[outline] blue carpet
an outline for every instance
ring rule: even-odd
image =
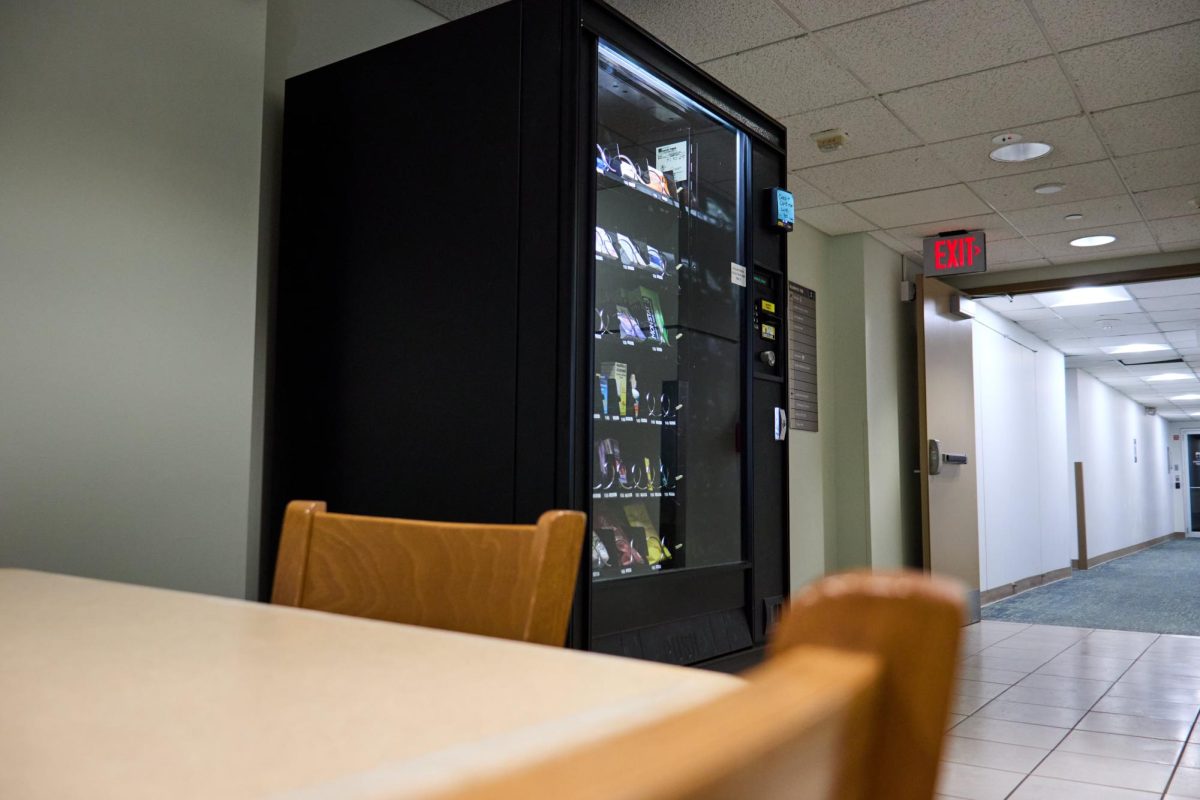
[[[1030,590],[988,605],[982,611],[983,619],[1055,625],[1174,634],[1200,635],[1200,539],[1183,539],[1170,541],[1084,571],[1075,571],[1070,578]]]

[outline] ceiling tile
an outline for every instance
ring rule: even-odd
[[[951,168],[961,180],[973,180],[1005,176],[1055,167],[1088,162],[1106,158],[1107,154],[1085,117],[1078,116],[1065,119],[992,131],[978,135],[931,145],[934,154]],[[1047,142],[1055,148],[1050,154],[1032,161],[1013,163],[1003,163],[992,160],[988,155],[999,146],[991,140],[995,135],[1008,132],[1019,133],[1025,141]]]
[[[990,309],[1006,316],[1008,311],[1024,311],[1042,309],[1046,308],[1033,295],[1025,294],[1021,295],[1009,295],[984,298],[980,300],[981,304]]]
[[[1068,254],[1050,256],[1050,260],[1056,265],[1085,262],[1099,262],[1112,259],[1152,254],[1159,252],[1158,247],[1154,245],[1146,245],[1117,250],[1102,254]]]
[[[1183,146],[1200,142],[1200,92],[1126,106],[1095,113],[1092,118],[1099,132],[1116,156],[1128,155]]]
[[[927,142],[950,140],[985,132],[1017,127],[1081,113],[1069,84],[1053,57],[1046,57],[950,79],[885,95],[882,99],[901,119]]]
[[[987,256],[989,265],[1030,261],[1042,258],[1043,254],[1035,247],[1024,239],[1018,238],[1000,241],[987,241]]]
[[[1195,22],[1063,53],[1061,57],[1065,68],[1079,90],[1085,106],[1090,112],[1200,90],[1200,22]]]
[[[1053,205],[1121,194],[1125,189],[1111,163],[1105,160],[1006,177],[973,182],[969,185],[986,201],[1000,211],[1014,210]],[[1039,185],[1052,182],[1064,183],[1066,187],[1058,193],[1045,195],[1035,193],[1034,188]]]
[[[1185,309],[1183,310],[1178,310],[1150,312],[1151,318],[1156,322],[1160,323],[1183,322],[1200,322],[1200,310]]]
[[[977,216],[929,222],[916,225],[890,229],[888,233],[913,249],[920,249],[924,246],[922,240],[928,236],[933,236],[943,231],[958,230],[984,230],[989,242],[1015,238],[1020,235],[998,214],[987,214]]]
[[[1013,263],[989,264],[988,272],[1005,272],[1037,268],[1051,266],[1051,261],[1044,259],[1035,259],[1035,260],[1012,262]]]
[[[1106,259],[1113,252],[1146,246],[1154,246],[1155,242],[1149,230],[1143,222],[1102,226],[1067,232],[1061,232],[1028,237],[1030,241],[1047,257],[1083,255],[1081,260]],[[1071,246],[1069,242],[1079,237],[1096,234],[1109,234],[1117,237],[1117,242],[1099,247],[1083,248]]]
[[[920,144],[920,140],[914,135],[887,109],[876,98],[869,98],[788,117],[780,120],[788,129],[788,169],[794,169],[820,165],[912,147]],[[821,152],[811,138],[811,134],[835,128],[848,132],[848,141],[841,149],[831,152]]]
[[[848,207],[883,228],[901,227],[933,220],[942,220],[971,215],[989,214],[990,209],[962,184],[851,202]]]
[[[920,0],[780,0],[781,5],[788,9],[804,26],[811,30],[816,30],[892,10],[903,6],[910,5]]]
[[[812,185],[840,201],[847,201],[949,185],[957,181],[946,167],[934,158],[927,148],[917,147],[900,151],[875,155],[801,170],[798,174]]]
[[[1159,242],[1187,242],[1200,240],[1200,213],[1189,216],[1157,220],[1153,220],[1148,223]]]
[[[1160,296],[1139,299],[1139,304],[1148,312],[1187,309],[1193,309],[1200,310],[1200,294],[1187,294],[1183,295]]]
[[[1200,182],[1200,144],[1191,146],[1142,154],[1115,159],[1118,168],[1125,179],[1131,191],[1138,192],[1146,190],[1192,184]]]
[[[1138,210],[1127,193],[1111,197],[1082,200],[1074,203],[1058,204],[1005,212],[1005,216],[1015,229],[1028,236],[1065,231],[1077,231],[1098,226],[1134,222],[1141,220]],[[1067,214],[1083,214],[1083,220],[1071,221],[1064,219]]]
[[[1200,183],[1135,193],[1133,197],[1146,219],[1156,219],[1200,213],[1200,204],[1193,206],[1190,201],[1195,200],[1200,201]]]
[[[1128,284],[1125,288],[1136,298],[1146,298],[1193,294],[1200,294],[1200,278],[1184,278],[1184,279],[1152,281]]]
[[[1059,50],[1066,50],[1111,39],[1119,38],[1200,18],[1200,4],[1192,0],[1059,0],[1031,0],[1034,9],[1040,18],[1052,44]]]
[[[829,235],[838,235],[869,230],[876,226],[840,204],[797,210],[796,217],[804,221]]]
[[[877,92],[887,92],[1046,55],[1050,50],[1025,4],[1019,0],[932,0],[834,28],[815,34],[856,74]],[[959,45],[970,41],[969,47]]]
[[[736,4],[721,0],[610,0],[612,5],[692,61],[702,61],[746,50],[801,34],[804,30],[771,0],[740,0]]]
[[[820,191],[803,180],[794,173],[789,173],[788,178],[788,188],[794,198],[795,208],[799,209],[834,204],[834,199]]]
[[[1200,239],[1196,240],[1180,242],[1160,242],[1160,248],[1165,252],[1176,252],[1194,250],[1198,250],[1198,258],[1200,258]]]
[[[703,69],[776,118],[861,98],[870,92],[847,71],[836,65],[806,36],[780,42],[704,63]]]
[[[1052,309],[1044,308],[1027,309],[1023,310],[1017,309],[1006,310],[1002,312],[1004,316],[1012,320],[1022,322],[1045,320],[1055,320],[1059,319],[1057,315]]]

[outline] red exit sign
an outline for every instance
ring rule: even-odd
[[[960,274],[986,272],[986,242],[984,230],[965,231],[925,238],[923,242],[925,271],[926,275]]]

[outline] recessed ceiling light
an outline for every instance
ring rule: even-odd
[[[1187,380],[1191,380],[1193,376],[1183,373],[1163,373],[1155,375],[1143,379],[1149,382],[1161,382]]]
[[[1200,394],[1184,394],[1182,395],[1174,396],[1170,398],[1173,401],[1191,401],[1200,400]]]
[[[1053,147],[1047,143],[1037,142],[1017,142],[1003,145],[993,150],[988,157],[997,162],[1011,163],[1028,161],[1043,157],[1052,151]]]
[[[1095,321],[1095,325],[1101,329],[1107,331],[1109,331],[1120,324],[1119,320],[1113,319],[1100,319]]]
[[[1038,185],[1034,189],[1035,193],[1046,195],[1052,194],[1060,192],[1065,188],[1065,184],[1061,183],[1046,183]]]
[[[1078,238],[1070,241],[1070,246],[1081,247],[1093,247],[1106,245],[1116,241],[1116,237],[1107,234],[1095,235]]]
[[[1083,219],[1083,215],[1078,213],[1072,213],[1064,216],[1064,220],[1069,221],[1078,221]]]
[[[1161,344],[1141,343],[1133,343],[1131,344],[1099,348],[1106,353],[1112,355],[1128,354],[1169,350],[1169,346]],[[1200,399],[1199,394],[1196,399]]]
[[[1120,286],[1110,287],[1084,287],[1060,291],[1040,293],[1035,295],[1036,299],[1048,308],[1109,303],[1131,300],[1133,298],[1126,289]]]

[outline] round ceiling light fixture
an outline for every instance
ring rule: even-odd
[[[1036,193],[1046,195],[1058,193],[1065,189],[1065,184],[1061,183],[1046,183],[1035,186],[1033,191]]]
[[[1083,215],[1078,213],[1074,213],[1063,216],[1065,221],[1079,221],[1083,219]]]
[[[1003,145],[991,151],[989,157],[994,161],[1005,163],[1016,163],[1034,160],[1046,156],[1054,149],[1051,145],[1041,142],[1016,142]]]
[[[1106,245],[1116,241],[1116,237],[1108,234],[1101,234],[1082,237],[1070,241],[1070,245],[1076,247],[1094,247]]]

